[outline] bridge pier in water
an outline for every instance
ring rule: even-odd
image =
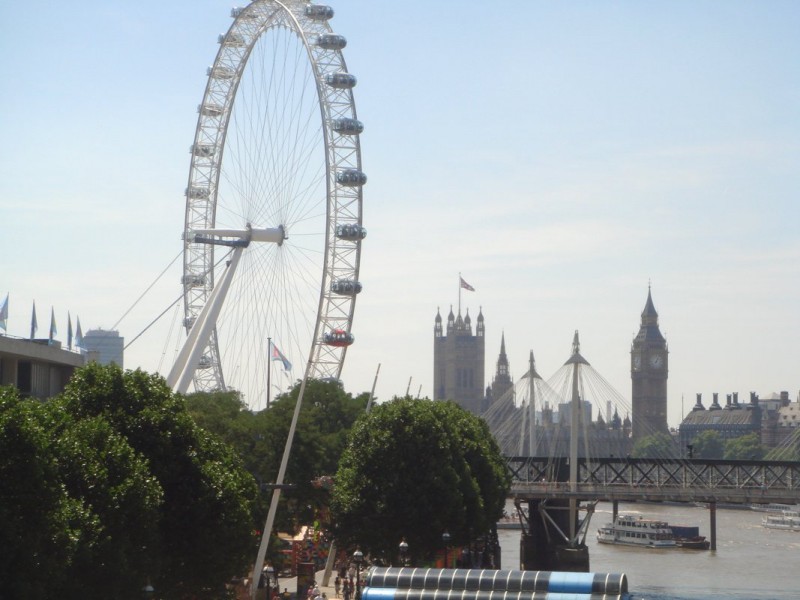
[[[574,523],[570,524],[570,500],[559,500],[527,499],[527,523],[523,527],[520,540],[520,570],[529,571],[589,572],[589,556],[588,547],[582,543],[571,543],[563,537],[565,532],[578,530],[577,515]]]

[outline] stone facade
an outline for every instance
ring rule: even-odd
[[[485,388],[485,339],[484,318],[481,311],[477,318],[477,324],[473,336],[471,319],[468,310],[464,319],[460,313],[455,317],[451,307],[446,326],[446,334],[443,329],[442,318],[438,311],[435,319],[434,336],[434,400],[451,400],[475,414],[481,414],[484,408]]]

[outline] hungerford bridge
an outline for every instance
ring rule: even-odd
[[[588,570],[588,550],[585,541],[594,507],[599,500],[612,502],[614,520],[618,514],[618,502],[647,501],[667,501],[705,504],[709,508],[710,550],[716,550],[716,509],[719,504],[735,504],[742,505],[775,503],[788,504],[800,503],[800,461],[767,462],[688,459],[601,458],[587,460],[579,456],[574,466],[568,458],[538,457],[508,457],[507,462],[513,478],[511,492],[523,527],[520,560],[523,569]],[[566,476],[567,472],[577,474],[573,480]]]
[[[587,421],[584,399],[597,396],[611,388],[579,353],[579,343],[576,331],[572,356],[550,381],[563,382],[559,393],[538,377],[531,355],[529,371],[496,403],[499,407],[483,415],[505,455],[512,478],[511,492],[522,527],[521,568],[533,570],[587,571],[589,558],[585,541],[596,504],[600,501],[611,501],[613,517],[617,516],[619,501],[667,501],[705,504],[709,509],[711,550],[716,550],[716,510],[719,504],[800,504],[800,462],[790,461],[773,462],[661,458],[646,459],[609,455],[608,448],[596,443]],[[569,410],[564,412],[561,435],[548,435],[537,423],[536,404],[548,403],[548,397],[556,403],[559,398],[568,398]]]

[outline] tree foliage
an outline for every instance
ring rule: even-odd
[[[426,557],[442,547],[442,532],[449,531],[453,545],[465,544],[488,531],[502,514],[510,480],[503,457],[485,422],[451,402],[394,398],[391,402],[379,405],[356,422],[337,472],[332,502],[332,509],[336,538],[346,546],[360,545],[362,550],[389,561],[396,554],[399,541],[405,538],[414,557]]]
[[[758,434],[756,432],[728,440],[724,443],[724,458],[727,460],[761,460],[764,456],[765,452],[763,447],[760,442]]]
[[[368,394],[362,394],[357,397],[345,392],[340,381],[308,380],[284,482],[296,485],[295,489],[283,492],[275,526],[284,531],[297,531],[300,525],[319,520],[329,500],[329,492],[314,486],[312,482],[322,476],[335,474],[352,425],[365,410]],[[289,392],[276,398],[269,409],[255,413],[249,411],[236,392],[194,394],[187,397],[188,409],[199,425],[216,433],[232,445],[243,460],[248,471],[262,484],[269,484],[276,480],[300,387],[299,381]],[[261,496],[258,510],[259,522],[263,524],[271,495],[266,493]]]
[[[722,459],[725,449],[723,440],[718,432],[713,430],[706,430],[698,434],[692,441],[694,458],[713,459]]]
[[[651,459],[675,457],[675,445],[670,435],[663,433],[658,433],[643,437],[636,441],[632,450],[632,456],[635,458],[646,458]]]
[[[162,500],[162,489],[149,472],[146,460],[135,452],[121,435],[100,418],[76,420],[58,400],[45,404],[30,400],[21,400],[13,390],[5,389],[0,410],[0,585],[0,597],[48,598],[57,589],[61,597],[72,598],[111,596],[121,598],[137,597],[154,563],[145,548],[156,540],[157,507]]]
[[[20,399],[13,390],[3,389],[0,398],[0,597],[49,598],[56,592],[63,598],[109,597],[138,598],[145,583],[149,580],[162,598],[217,598],[223,584],[242,572],[254,553],[252,504],[256,490],[255,483],[231,449],[218,438],[197,426],[187,412],[182,397],[173,394],[162,378],[139,371],[122,372],[118,367],[93,364],[76,371],[63,395],[47,403]]]
[[[114,365],[106,367],[91,365],[77,371],[65,390],[62,401],[66,410],[80,419],[103,418],[124,437],[133,449],[147,460],[152,474],[163,490],[165,500],[159,505],[157,545],[147,551],[157,557],[158,572],[152,574],[153,584],[164,596],[177,597],[192,595],[214,597],[224,582],[241,573],[252,552],[254,523],[251,510],[256,491],[253,479],[244,469],[235,453],[217,437],[197,426],[186,410],[183,399],[172,393],[163,378],[137,370],[124,372]]]

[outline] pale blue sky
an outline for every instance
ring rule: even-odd
[[[355,90],[366,174],[364,220],[369,233],[363,250],[361,294],[343,378],[349,392],[368,391],[380,361],[379,400],[410,390],[432,394],[432,328],[437,306],[445,313],[458,302],[458,271],[477,291],[463,294],[463,307],[486,315],[488,385],[504,330],[513,374],[523,375],[530,348],[545,379],[568,358],[573,331],[580,330],[584,356],[627,398],[630,394],[629,351],[651,279],[655,304],[670,347],[669,422],[679,422],[682,393],[688,411],[697,392],[725,394],[800,390],[799,198],[800,182],[800,4],[793,2],[488,2],[338,0],[332,27],[349,39],[345,60],[360,82]],[[31,300],[37,300],[41,334],[55,306],[61,340],[66,338],[66,310],[80,315],[83,328],[109,327],[179,251],[189,154],[207,69],[217,51],[216,36],[228,29],[230,4],[218,0],[4,4],[0,6],[3,93],[0,97],[0,211],[4,225],[0,250],[5,258],[0,293],[11,292],[10,334],[28,335]],[[180,294],[179,271],[173,270],[119,327],[128,340]],[[171,363],[166,322],[129,349],[125,366],[166,370]]]

